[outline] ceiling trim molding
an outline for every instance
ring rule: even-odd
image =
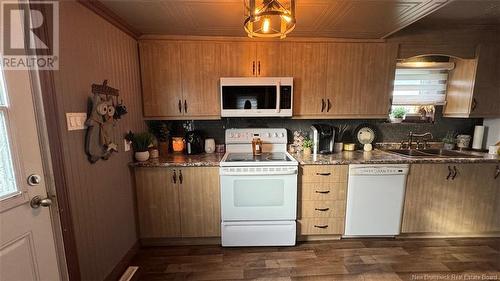
[[[130,36],[137,40],[141,36],[140,32],[136,30],[115,13],[100,2],[96,0],[77,0],[77,2],[89,9],[110,23]]]
[[[318,37],[288,37],[285,39],[267,39],[257,38],[241,37],[219,36],[203,36],[181,35],[160,35],[146,34],[141,36],[137,39],[142,41],[149,40],[181,40],[204,41],[236,41],[259,42],[315,42],[348,43],[384,43],[388,40],[382,39],[362,39],[340,38]]]

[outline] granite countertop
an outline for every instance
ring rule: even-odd
[[[149,160],[144,162],[134,162],[130,164],[133,167],[174,167],[178,166],[183,167],[203,167],[218,166],[224,154],[218,153],[212,153],[208,154],[206,153],[195,155],[190,155],[173,153],[165,157],[158,158]]]
[[[291,155],[298,161],[300,165],[321,165],[332,164],[336,165],[345,164],[400,164],[423,163],[500,163],[500,157],[496,155],[490,155],[485,153],[475,152],[466,152],[469,154],[480,156],[480,158],[460,158],[438,157],[411,158],[390,153],[376,149],[370,152],[358,151],[345,151],[328,155],[317,155],[316,157],[312,155],[295,154]]]
[[[439,157],[411,158],[390,153],[377,149],[370,152],[358,151],[345,151],[328,155],[318,155],[315,157],[312,155],[304,155],[301,153],[291,155],[298,161],[300,165],[327,165],[356,164],[400,164],[423,163],[500,163],[500,156],[477,152],[467,152],[467,153],[480,156],[480,158],[455,158]],[[155,159],[151,159],[145,162],[136,162],[129,164],[133,167],[203,167],[218,166],[224,155],[219,153],[193,155],[177,154],[174,153],[162,158]]]

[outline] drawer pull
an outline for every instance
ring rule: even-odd
[[[323,211],[321,212],[329,211],[329,208],[315,208],[316,211]]]
[[[314,227],[322,229],[328,228],[328,225],[314,225]]]
[[[316,173],[316,175],[323,176],[329,176],[332,174],[330,173]]]
[[[329,190],[325,191],[318,191],[318,190],[314,192],[321,194],[327,194],[331,192]]]

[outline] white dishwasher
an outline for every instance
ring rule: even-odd
[[[347,206],[345,230],[344,237],[377,236],[394,236],[400,233],[401,224],[404,201],[406,182],[409,166],[404,164],[383,164],[371,165],[358,164],[354,165],[349,165],[349,172],[347,196]]]

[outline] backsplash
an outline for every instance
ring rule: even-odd
[[[347,119],[349,120],[335,119],[307,120],[283,118],[224,118],[220,120],[198,120],[192,121],[192,128],[201,131],[205,137],[209,137],[214,138],[217,143],[224,143],[224,129],[235,128],[267,127],[270,128],[284,128],[288,129],[289,142],[292,142],[292,132],[296,130],[301,130],[308,133],[311,124],[318,123],[323,123],[338,126],[344,124],[349,125],[352,132],[359,124],[366,123],[374,124],[378,128],[379,134],[379,142],[398,142],[407,138],[409,130],[417,133],[432,132],[435,141],[439,141],[450,131],[459,134],[472,134],[474,130],[474,126],[482,124],[483,120],[479,118],[442,118],[442,107],[436,107],[435,123],[410,123],[392,124],[385,120],[367,120]],[[182,135],[186,121],[169,121],[172,126],[172,135]]]

